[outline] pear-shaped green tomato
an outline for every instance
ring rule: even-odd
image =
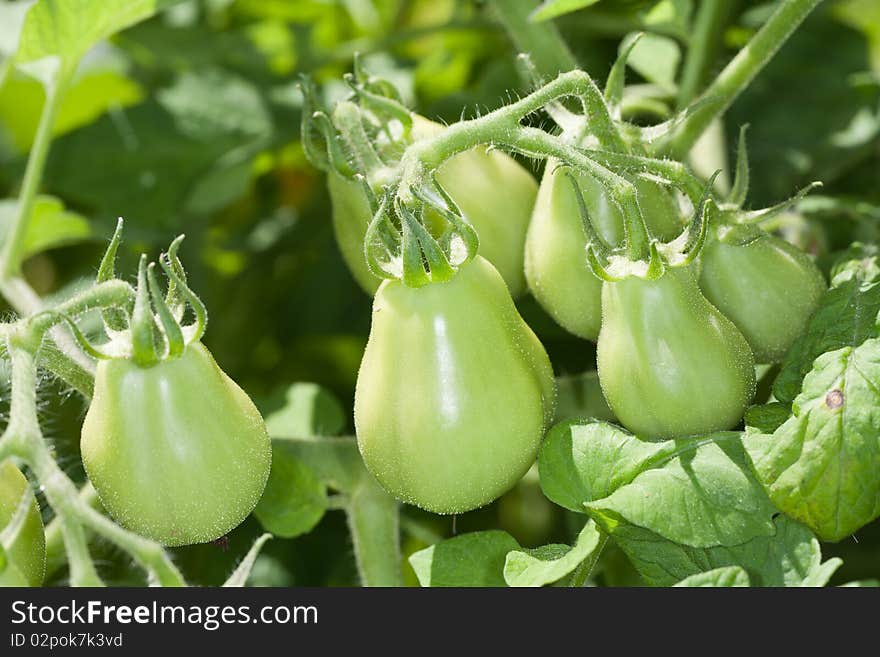
[[[690,269],[672,267],[654,281],[633,277],[604,284],[602,292],[602,325],[597,348],[598,370],[601,387],[611,409],[624,426],[639,435],[666,438],[729,429],[739,422],[755,391],[754,361],[746,340],[733,323],[723,315],[703,297]]]
[[[437,179],[475,229],[480,239],[479,252],[499,270],[513,296],[519,296],[525,289],[523,266],[523,253],[525,238],[538,187],[532,175],[508,154],[479,147],[459,154],[446,161],[437,172]],[[337,241],[346,264],[361,287],[370,294],[374,294],[381,280],[370,272],[365,260],[363,240],[371,215],[368,202],[361,185],[331,172],[328,177],[333,223]],[[444,127],[415,115],[412,131],[413,140],[423,139],[443,131]]]
[[[803,331],[826,288],[825,280],[811,258],[793,245],[754,226],[741,225],[721,228],[716,239],[707,241],[701,255],[700,285],[707,299],[738,326],[751,347],[757,363],[779,362],[793,342]]]
[[[0,533],[3,537],[3,553],[0,557],[0,571],[0,586],[41,586],[44,577],[46,557],[44,530],[39,508],[28,481],[24,476],[9,460],[0,464]],[[24,498],[27,505],[26,515],[22,518],[18,515]],[[4,532],[12,522],[17,522],[10,532]]]
[[[365,464],[383,486],[399,499],[436,513],[460,513],[485,505],[511,488],[533,464],[547,424],[553,419],[555,389],[551,364],[540,342],[520,317],[500,275],[488,261],[478,256],[448,281],[411,289],[395,279],[383,283],[374,300],[371,332],[357,380],[354,411],[357,439]]]
[[[267,481],[271,460],[271,445],[263,419],[248,396],[219,367],[202,343],[192,343],[180,357],[143,369],[127,358],[99,361],[93,397],[82,427],[81,451],[85,469],[107,511],[124,526],[168,546],[207,542],[222,536],[241,523],[257,504]]]
[[[556,161],[548,160],[535,205],[525,247],[525,273],[530,291],[558,324],[571,333],[585,339],[596,340],[601,326],[600,281],[591,271],[586,260],[587,241],[574,189],[564,170],[558,168]],[[635,184],[641,209],[652,235],[663,240],[673,239],[683,228],[681,212],[673,196],[660,185],[648,180],[639,179]],[[578,174],[576,178],[592,223],[600,237],[609,245],[616,246],[622,242],[624,233],[622,216],[599,183],[589,176]]]

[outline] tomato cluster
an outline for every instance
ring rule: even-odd
[[[522,181],[526,173],[505,156],[491,167],[485,153],[472,150],[447,162],[438,181],[479,235],[481,256],[462,266],[451,280],[412,287],[395,278],[381,283],[374,299],[372,329],[358,378],[355,413],[358,440],[365,463],[385,488],[400,499],[439,513],[456,513],[482,506],[508,490],[533,462],[553,405],[554,385],[546,353],[516,311],[509,292],[519,292],[510,269],[517,267],[535,298],[562,327],[582,338],[597,341],[597,370],[606,401],[622,426],[647,437],[676,437],[728,429],[739,423],[756,390],[755,364],[778,362],[807,322],[826,284],[810,257],[754,225],[739,221],[737,211],[711,201],[700,227],[697,255],[682,262],[653,250],[660,266],[632,263],[623,275],[600,277],[587,256],[590,246],[584,220],[611,249],[626,244],[626,219],[621,207],[595,179],[548,161],[522,245],[522,212],[534,183]],[[677,191],[654,179],[633,177],[638,205],[651,245],[674,245],[688,235],[687,203]],[[358,280],[372,274],[359,257],[371,209],[361,185],[330,176],[338,235],[350,234],[340,245]],[[512,263],[501,278],[492,263]],[[516,213],[506,202],[518,197]]]

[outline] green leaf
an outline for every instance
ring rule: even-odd
[[[84,208],[97,220],[107,221],[121,215],[131,224],[141,228],[178,229],[182,222],[191,220],[193,214],[213,213],[250,191],[253,178],[253,160],[274,133],[272,119],[256,86],[242,76],[208,71],[204,76],[182,75],[156,97],[129,108],[101,116],[96,122],[56,139],[45,173],[45,185],[70,202]],[[101,161],[101,167],[82,167],[82,161]]]
[[[780,402],[771,402],[771,403],[759,406],[754,406],[748,409],[745,415],[745,422],[747,427],[757,430],[763,433],[772,433],[790,417],[791,413],[789,406],[785,405]]]
[[[774,397],[784,403],[790,403],[799,393],[804,376],[812,369],[815,359],[825,353],[845,347],[856,347],[869,338],[877,337],[876,321],[880,307],[880,284],[862,281],[860,276],[851,276],[825,293],[805,332],[792,346],[784,359],[781,371],[773,386]]]
[[[543,22],[590,6],[595,4],[600,0],[545,0],[541,5],[534,10],[530,16],[531,22]]]
[[[284,442],[295,456],[316,474],[318,478],[332,488],[345,493],[350,493],[355,489],[367,472],[364,466],[354,437],[318,437],[304,438],[282,438],[273,440],[273,443]]]
[[[551,544],[534,549],[513,551],[507,554],[503,572],[506,583],[512,587],[539,587],[558,581],[573,572],[588,559],[595,560],[601,551],[602,535],[597,529],[594,521],[589,521],[581,531],[574,546]]]
[[[411,555],[409,560],[422,587],[505,587],[504,571],[507,554],[520,548],[515,539],[505,532],[497,530],[490,530],[465,534],[443,541]]]
[[[772,518],[777,512],[751,471],[737,432],[717,434],[705,440],[685,444],[679,453],[661,467],[646,470],[607,497],[586,503],[587,512],[610,534],[615,525],[623,522],[647,529],[673,542],[694,547],[732,546],[744,543],[758,536],[771,536],[775,530]]]
[[[282,404],[280,408],[264,414],[269,434],[275,438],[291,438],[317,436],[335,436],[343,429],[346,419],[342,406],[330,392],[315,383],[294,383],[285,390]]]
[[[738,566],[726,566],[690,576],[673,585],[676,587],[750,587],[749,578],[747,572]]]
[[[292,538],[309,532],[319,523],[327,508],[327,498],[326,487],[313,471],[294,455],[294,452],[286,442],[275,440],[273,444],[272,464],[269,478],[262,497],[254,511],[257,518],[266,530],[277,536],[285,538]]]
[[[272,120],[256,87],[241,77],[218,70],[208,70],[197,73],[185,73],[179,76],[171,86],[158,92],[159,103],[175,118],[176,127],[181,134],[199,141],[205,141],[233,134],[240,134],[258,138],[268,137],[272,129]]]
[[[642,471],[667,455],[673,454],[676,448],[674,441],[651,442],[640,439],[614,425],[594,420],[589,419],[568,421],[556,425],[548,433],[540,451],[538,463],[542,490],[551,501],[572,511],[584,513],[584,503],[607,496],[620,486],[630,482]]]
[[[30,7],[31,2],[0,3],[0,88],[2,88],[6,76],[10,69],[12,59],[18,50],[20,36],[27,12]]]
[[[79,214],[66,210],[61,200],[50,196],[40,196],[35,199],[27,226],[22,248],[22,257],[26,258],[49,249],[75,244],[93,238],[93,233],[89,222]],[[5,235],[13,220],[17,205],[17,200],[0,200],[0,235]]]
[[[729,547],[693,548],[676,544],[651,531],[625,523],[616,525],[611,535],[620,548],[626,553],[633,565],[647,583],[654,586],[670,586],[690,576],[725,566],[738,566],[746,571],[753,586],[774,587],[824,586],[842,562],[836,558],[822,563],[820,546],[814,535],[804,526],[780,514],[775,521],[776,531],[773,536],[759,536],[741,545]]]
[[[74,80],[68,85],[59,105],[52,132],[54,137],[89,124],[108,111],[118,111],[143,100],[144,92],[139,84],[121,72],[113,69],[110,61],[94,62],[90,61],[88,70],[80,70]],[[11,76],[4,85],[0,85],[0,120],[19,153],[26,153],[31,147],[45,99],[43,88],[36,80],[23,76]]]
[[[45,83],[50,83],[57,72],[62,71],[67,75],[71,74],[82,57],[94,44],[182,0],[39,0],[29,9],[22,27],[16,61],[23,68]]]
[[[856,348],[847,347],[824,354],[816,360],[814,368],[804,379],[803,392],[794,400],[792,416],[770,436],[756,431],[748,433],[744,443],[756,471],[772,499],[781,510],[811,527],[822,540],[839,541],[880,515],[880,370],[880,339],[869,339]]]
[[[827,9],[815,11],[797,30],[756,79],[740,96],[725,116],[725,124],[731,128],[750,122],[749,156],[753,171],[767,172],[767,175],[753,176],[750,187],[750,200],[754,208],[770,205],[811,181],[820,180],[827,185],[850,182],[860,168],[852,165],[864,162],[862,169],[869,172],[865,180],[876,180],[876,167],[867,156],[876,144],[880,123],[877,87],[860,83],[856,73],[870,68],[869,43],[863,34],[832,18],[838,3],[824,3]],[[809,84],[804,84],[799,72],[810,70]],[[827,55],[827,44],[834,44],[834,57]],[[795,112],[798,120],[791,120]],[[871,187],[854,187],[863,190]]]
[[[556,378],[557,398],[555,422],[561,422],[577,418],[592,418],[613,422],[615,418],[604,397],[599,384],[598,374],[594,369],[583,373],[569,376],[561,376]]]
[[[674,93],[677,87],[676,82],[677,71],[681,55],[679,47],[674,39],[656,34],[646,33],[633,48],[628,59],[628,65],[649,81],[657,85],[670,93]]]
[[[880,281],[880,254],[877,245],[853,242],[837,260],[831,270],[831,281],[832,287],[837,287],[854,278],[858,280],[864,285]],[[878,210],[874,219],[880,219],[880,210]]]

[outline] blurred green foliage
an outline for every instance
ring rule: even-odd
[[[369,328],[370,302],[346,271],[333,240],[328,197],[321,174],[308,165],[297,137],[302,99],[294,85],[301,72],[318,81],[326,103],[345,92],[340,77],[351,68],[353,53],[364,53],[366,68],[397,83],[409,105],[432,119],[450,122],[496,106],[524,88],[514,66],[515,50],[483,2],[464,0],[191,0],[125,32],[88,53],[62,106],[44,180],[41,221],[64,222],[66,239],[27,262],[26,273],[39,293],[62,295],[93,276],[118,215],[127,219],[119,270],[134,273],[135,257],[142,249],[155,256],[179,232],[188,235],[181,251],[193,285],[208,305],[210,321],[205,341],[223,367],[270,413],[282,408],[291,382],[312,381],[333,392],[345,410],[342,432],[352,433],[350,413],[357,370]],[[727,114],[723,150],[733,144],[740,124],[751,123],[752,207],[777,202],[811,179],[824,180],[823,199],[786,216],[779,228],[820,255],[847,246],[854,239],[876,239],[880,202],[880,10],[875,0],[828,0]],[[623,36],[639,28],[655,35],[634,58],[630,77],[663,101],[674,103],[673,79],[686,44],[695,3],[688,0],[626,2],[599,1],[555,20],[582,66],[596,78],[605,78]],[[541,496],[536,481],[529,477],[494,505],[452,520],[406,508],[402,522],[406,555],[442,537],[473,530],[503,529],[524,546],[573,541],[579,523]],[[251,582],[264,585],[347,585],[357,579],[344,515],[329,510],[312,533],[269,542],[258,562]],[[15,197],[44,96],[38,82],[13,72],[0,88],[0,199]],[[253,517],[232,533],[227,543],[175,549],[175,557],[191,582],[220,583],[262,529]],[[47,379],[41,391],[46,429],[71,475],[83,479],[77,449],[83,403]],[[559,376],[594,369],[594,346],[565,334],[527,297],[520,310],[546,346]],[[826,548],[826,556],[843,556],[840,582],[877,575],[880,527],[876,522],[851,540]],[[717,72],[763,20],[774,3],[736,2],[709,73]],[[635,575],[623,554],[609,549],[595,569],[598,580],[611,585],[633,583]],[[139,583],[127,560],[109,546],[100,546],[102,572],[110,584]]]

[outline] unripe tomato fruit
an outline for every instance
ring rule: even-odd
[[[525,246],[525,273],[529,288],[540,304],[560,326],[576,336],[595,341],[599,334],[601,322],[600,294],[602,283],[590,270],[586,258],[587,240],[573,187],[564,170],[558,169],[556,161],[548,160],[532,215]],[[681,212],[673,196],[660,185],[652,181],[640,179],[635,182],[640,206],[652,235],[663,240],[673,239],[683,228]],[[622,215],[599,183],[587,175],[577,174],[576,179],[583,195],[592,224],[601,238],[612,247],[622,243],[624,232]]]
[[[758,363],[771,363],[780,361],[796,338],[802,333],[826,288],[825,280],[811,258],[793,245],[754,226],[740,225],[720,228],[717,239],[708,240],[702,251],[700,285],[707,299],[735,324],[746,338]]]
[[[632,277],[604,284],[602,292],[602,325],[597,348],[598,372],[603,392],[613,412],[626,428],[645,437],[674,437],[729,429],[739,422],[755,391],[754,361],[746,340],[735,326],[702,296],[691,270],[681,267],[669,269],[655,281]]]
[[[5,550],[6,566],[0,573],[0,586],[40,586],[44,578],[46,555],[44,530],[39,508],[26,477],[8,460],[0,465],[0,532],[14,519],[23,495],[29,498],[29,508],[23,525],[11,543]]]
[[[523,266],[523,253],[525,238],[538,187],[532,175],[513,158],[499,151],[489,151],[483,146],[459,154],[446,161],[437,172],[437,179],[475,229],[480,239],[479,253],[491,262],[501,274],[513,296],[519,296],[525,289]],[[346,264],[361,287],[370,294],[375,294],[381,280],[370,272],[365,260],[363,240],[371,218],[368,200],[360,184],[331,172],[328,177],[333,223],[337,241]],[[411,134],[416,141],[441,132],[444,127],[415,115]]]
[[[358,375],[354,409],[357,440],[366,466],[388,491],[402,500],[436,513],[460,513],[485,505],[512,487],[534,463],[546,426],[552,421],[555,393],[552,366],[540,342],[519,315],[498,271],[479,255],[448,281],[413,289],[396,280],[384,281],[374,300],[371,332]]]
[[[241,523],[258,502],[267,481],[271,460],[271,445],[263,419],[249,397],[220,369],[207,349],[198,341],[187,346],[181,357],[144,368],[125,358],[98,362],[93,397],[82,428],[81,451],[85,469],[107,511],[124,526],[165,545],[173,546],[206,542],[219,538]]]

